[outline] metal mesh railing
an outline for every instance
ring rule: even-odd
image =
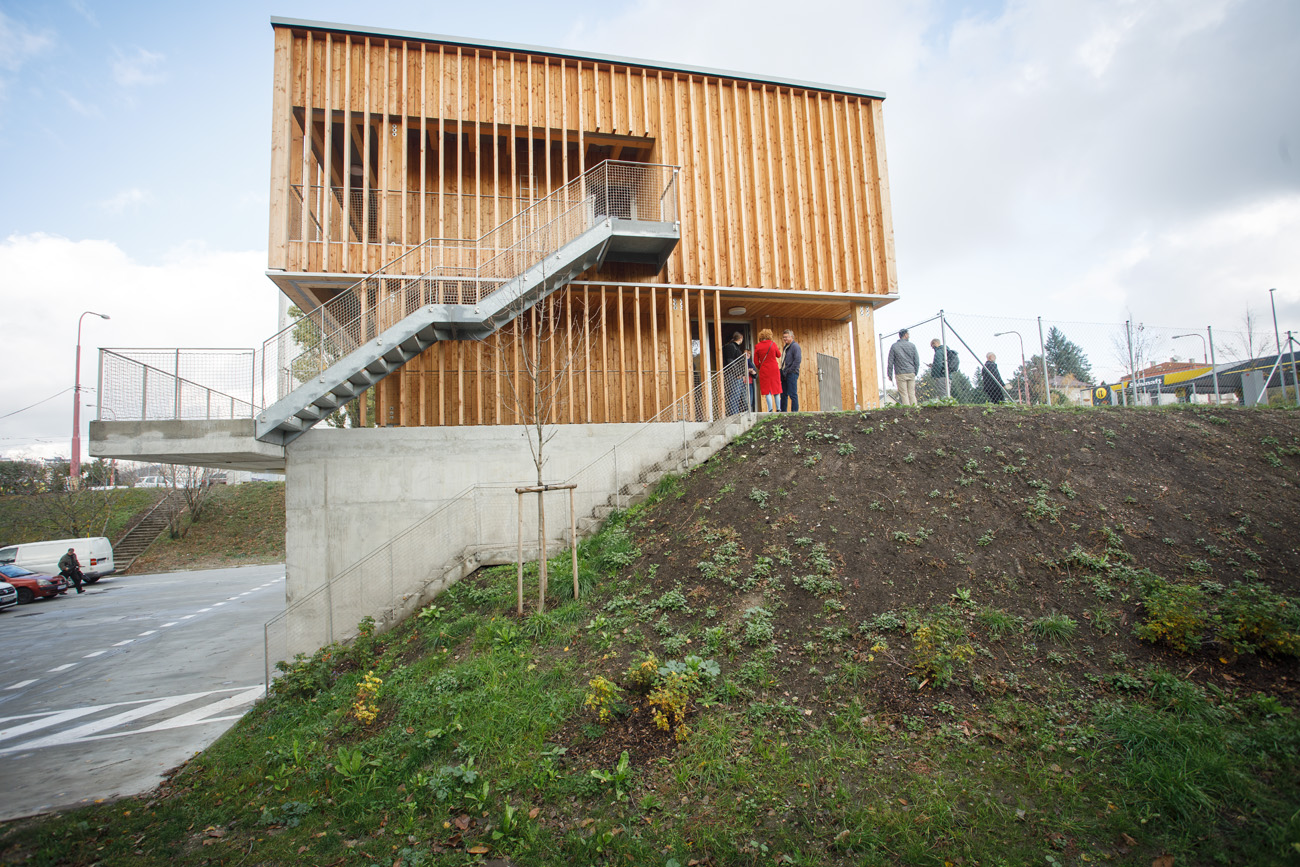
[[[281,397],[422,306],[434,304],[472,305],[479,302],[606,218],[676,222],[675,167],[648,164],[603,162],[476,239],[431,238],[335,296],[266,341],[263,348],[264,377],[273,376],[275,393]]]
[[[251,418],[261,406],[256,351],[249,349],[122,349],[100,349],[97,416],[100,421]]]
[[[482,484],[467,488],[349,568],[295,601],[265,625],[265,639],[268,680],[274,662],[312,651],[330,642],[351,640],[357,633],[357,624],[368,615],[383,625],[430,584],[488,549],[506,552],[512,558],[521,524],[514,484]],[[744,377],[747,363],[743,357],[725,370],[717,372],[572,475],[568,482],[575,484],[575,514],[602,517],[602,510],[626,507],[668,472],[688,470],[698,451],[739,421],[739,416],[726,414],[726,382]],[[537,556],[537,512],[525,509],[521,520],[526,553]],[[566,539],[569,530],[563,521],[555,521],[547,535],[557,543]]]
[[[1175,403],[1253,403],[1257,395],[1246,396],[1253,384],[1266,391],[1262,400],[1282,400],[1284,384],[1294,401],[1297,391],[1288,367],[1286,336],[1282,335],[1284,355],[1279,364],[1272,331],[1255,333],[1214,328],[1172,327],[1141,322],[1103,323],[942,313],[909,327],[910,339],[920,354],[921,368],[914,383],[918,403],[950,398],[960,403],[1011,402],[1025,404],[1052,404],[1153,406]],[[878,346],[884,403],[902,402],[899,380],[886,377],[890,348],[898,338],[897,332],[881,335]],[[930,347],[933,341],[940,343],[940,352]]]
[[[289,186],[288,237],[290,241],[363,243],[378,244],[381,240],[391,244],[415,246],[445,231],[467,233],[483,226],[494,226],[501,222],[500,214],[510,215],[525,211],[536,199],[474,195],[440,194],[436,192],[373,190],[317,185],[293,185]]]

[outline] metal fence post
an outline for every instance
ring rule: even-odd
[[[1052,403],[1050,384],[1042,325],[1042,317],[1038,316],[1038,328],[1040,339],[1040,349],[1045,392],[1045,404],[1050,407]]]
[[[945,398],[951,398],[951,372],[948,365],[946,329],[946,319],[944,315],[944,311],[940,309],[939,314],[941,329],[941,351],[943,352],[945,388]]]
[[[1300,381],[1296,377],[1296,345],[1295,338],[1291,338],[1291,331],[1287,331],[1287,346],[1291,351],[1291,382],[1296,388],[1296,404],[1300,407]],[[1283,386],[1282,393],[1282,400],[1286,399],[1287,393],[1286,387]]]
[[[180,350],[178,347],[175,351],[173,374],[175,381],[175,409],[173,418],[178,420],[182,417],[181,412],[182,389],[181,380],[179,369],[179,362]]]
[[[103,412],[102,406],[103,394],[103,379],[104,353],[102,348],[99,353],[99,365],[96,398],[96,416],[97,420],[102,420]]]
[[[141,420],[148,420],[147,409],[148,397],[147,384],[148,365],[141,365],[142,375],[142,389],[141,393],[142,397],[141,408]]]
[[[1215,355],[1212,331],[1212,327],[1207,325],[1207,333],[1209,337],[1209,347],[1213,381],[1214,385],[1215,401],[1216,405],[1221,404],[1221,400],[1218,377],[1217,376],[1217,363],[1215,359]]]
[[[1133,350],[1132,324],[1130,319],[1125,322],[1128,348],[1130,371],[1130,393],[1131,397],[1130,404],[1137,406],[1136,373]]]
[[[620,494],[621,490],[617,444],[613,449],[614,477],[614,481],[615,489],[614,493],[615,497],[615,509],[621,509],[621,498]]]

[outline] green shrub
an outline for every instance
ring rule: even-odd
[[[1238,652],[1259,652],[1274,656],[1300,656],[1300,613],[1290,600],[1261,583],[1234,583],[1220,599],[1219,606],[1221,636]]]
[[[974,646],[968,639],[960,614],[952,605],[946,604],[937,611],[920,621],[912,631],[914,664],[916,669],[934,682],[937,687],[944,687],[950,682],[960,668],[968,666],[975,654]]]
[[[1172,584],[1152,575],[1141,583],[1144,620],[1133,632],[1141,639],[1153,642],[1164,641],[1176,649],[1187,652],[1197,647],[1209,622],[1206,606],[1207,596],[1200,587],[1182,584]]]

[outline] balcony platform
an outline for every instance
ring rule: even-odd
[[[283,472],[285,468],[285,451],[283,446],[259,442],[254,436],[254,423],[252,419],[228,420],[156,420],[134,421],[91,421],[89,432],[89,451],[93,457],[197,466],[228,470],[269,471]]]

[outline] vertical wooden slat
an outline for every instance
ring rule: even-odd
[[[658,322],[659,313],[657,305],[657,289],[652,283],[649,287],[649,304],[651,328],[651,355],[652,377],[654,400],[654,415],[658,415],[662,408],[661,400],[662,388],[659,371],[660,365]]]
[[[617,317],[618,337],[619,383],[619,414],[618,421],[623,422],[628,421],[627,408],[628,386],[625,347],[624,286],[620,285],[616,287],[616,293],[618,313]]]
[[[881,100],[871,100],[869,104],[871,124],[870,140],[873,156],[876,203],[876,230],[872,234],[876,236],[877,256],[881,263],[880,272],[884,278],[884,292],[888,294],[896,293],[898,288],[895,260],[894,237],[888,181],[887,162],[883,133],[883,109]]]
[[[591,391],[591,331],[592,319],[590,307],[590,295],[588,287],[584,285],[583,290],[583,330],[584,358],[584,399],[585,415],[584,420],[588,423],[594,422],[594,415]]]
[[[270,212],[268,246],[268,266],[275,269],[288,269],[288,240],[290,157],[291,126],[292,122],[290,91],[293,39],[292,31],[286,28],[276,28],[274,36],[273,89],[273,118],[271,134],[271,177],[269,194]]]
[[[836,221],[838,206],[837,198],[832,196],[832,171],[829,159],[827,123],[825,115],[825,97],[819,93],[815,98],[817,110],[817,132],[821,157],[819,169],[822,179],[823,204],[819,209],[826,227],[825,246],[819,245],[827,262],[830,279],[829,286],[823,285],[823,290],[845,291],[841,273],[841,261],[837,242]]]
[[[644,332],[642,328],[641,289],[640,285],[636,285],[633,289],[634,317],[633,327],[635,338],[637,409],[635,421],[645,421],[644,382],[645,375],[643,357]]]

